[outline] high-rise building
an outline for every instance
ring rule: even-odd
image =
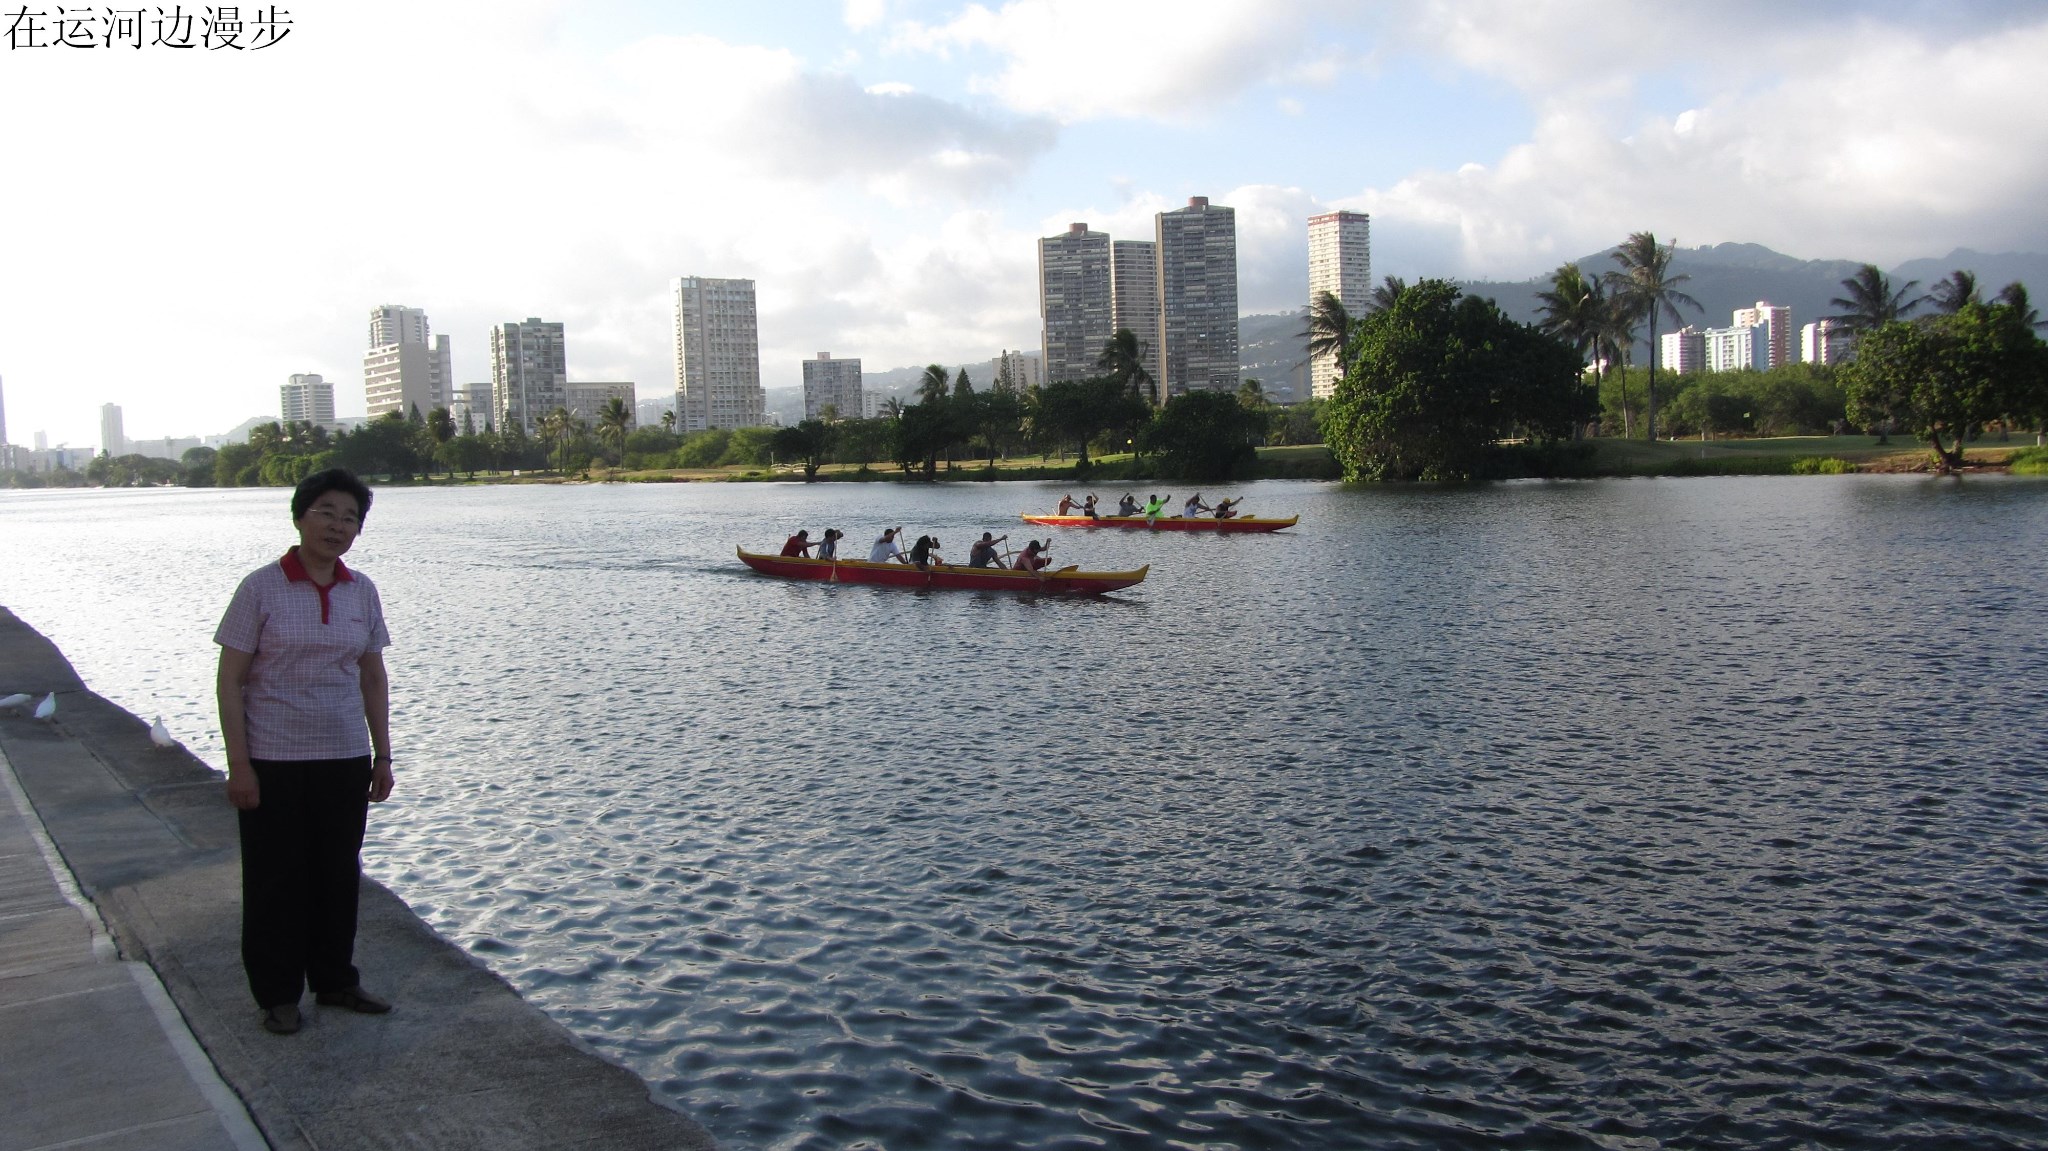
[[[498,416],[497,429],[503,431],[515,422],[529,435],[535,431],[539,420],[568,402],[565,393],[567,382],[565,342],[563,324],[530,317],[524,321],[504,323],[491,328],[492,397]]]
[[[1660,334],[1659,364],[1664,368],[1678,374],[1701,371],[1705,368],[1706,361],[1705,340],[1702,333],[1689,325],[1676,332]]]
[[[1080,380],[1097,374],[1096,363],[1113,332],[1110,243],[1107,233],[1091,231],[1085,222],[1075,222],[1065,234],[1039,239],[1039,279],[1044,363],[1049,381]]]
[[[1159,351],[1157,343],[1159,304],[1157,245],[1150,241],[1111,241],[1112,332],[1126,330],[1131,331],[1141,344],[1143,366],[1156,388],[1159,378]]]
[[[449,398],[449,337],[432,338],[424,311],[401,305],[382,305],[371,312],[368,349],[364,357],[365,396],[368,415],[373,418],[392,413],[410,416],[416,409],[423,417],[435,408],[447,405]]]
[[[632,417],[628,424],[629,430],[638,426],[636,388],[632,382],[567,382],[564,387],[564,406],[575,416],[596,428],[609,401],[614,398],[622,400]]]
[[[461,386],[454,394],[454,402],[450,405],[452,418],[458,428],[465,427],[464,422],[477,433],[489,426],[495,429],[497,416],[493,401],[492,384],[488,381],[475,381]]]
[[[1733,310],[1732,327],[1764,326],[1767,330],[1764,334],[1764,347],[1760,349],[1755,366],[1759,369],[1775,368],[1791,362],[1791,319],[1789,307],[1772,305],[1767,301],[1758,301],[1754,307]]]
[[[1238,303],[1234,209],[1211,205],[1206,197],[1191,197],[1187,208],[1155,214],[1156,250],[1161,308],[1157,341],[1162,369],[1159,381],[1162,401],[1194,389],[1236,390],[1239,382]]]
[[[126,440],[123,427],[123,414],[120,406],[109,403],[101,406],[101,430],[100,439],[102,452],[108,455],[117,457],[126,454]]]
[[[805,419],[821,419],[825,408],[830,407],[839,418],[856,418],[865,411],[862,395],[862,361],[858,358],[833,358],[829,352],[819,352],[815,359],[802,361]]]
[[[1371,294],[1370,215],[1342,210],[1311,216],[1308,221],[1309,255],[1309,296],[1311,307],[1326,293],[1333,295],[1352,316],[1362,315]],[[1340,377],[1334,352],[1315,357],[1310,363],[1310,391],[1313,398],[1329,398]]]
[[[1807,363],[1825,365],[1845,363],[1853,357],[1856,338],[1855,332],[1831,319],[1826,318],[1804,325],[1801,329],[1801,360]]]
[[[1034,353],[1004,349],[990,364],[990,379],[994,387],[1007,387],[1017,392],[1025,392],[1034,387],[1042,387],[1045,382],[1042,355]]]
[[[1706,371],[1717,372],[1764,368],[1769,352],[1769,327],[1766,323],[1705,330],[1702,334]]]
[[[280,386],[281,420],[286,423],[309,422],[333,431],[339,427],[336,416],[333,384],[325,381],[320,374],[290,374],[287,384]]]
[[[725,279],[690,276],[671,281],[675,320],[676,410],[679,431],[765,425],[765,395],[761,386],[755,281],[748,279]]]

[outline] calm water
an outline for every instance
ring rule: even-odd
[[[1613,482],[1385,492],[1252,484],[1247,510],[1305,516],[1288,536],[1202,539],[1062,533],[1054,556],[1094,568],[1154,564],[1152,580],[1113,599],[1077,602],[780,583],[746,573],[731,551],[837,525],[862,549],[885,522],[953,544],[1055,499],[1053,487],[667,486],[385,491],[352,560],[380,581],[391,618],[400,794],[373,819],[370,870],[587,1041],[636,1069],[736,1148],[2040,1146],[2048,1142],[2048,686],[2048,482],[1853,476]],[[237,578],[291,543],[284,492],[0,493],[0,600],[57,641],[96,690],[172,729],[213,762],[210,634]]]

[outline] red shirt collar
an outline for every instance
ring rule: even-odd
[[[297,555],[295,546],[286,552],[280,562],[289,582],[314,582]],[[335,561],[335,582],[353,582],[353,575],[338,556]]]

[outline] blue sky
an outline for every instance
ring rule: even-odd
[[[316,370],[336,382],[343,414],[359,412],[367,311],[382,302],[418,305],[453,343],[458,378],[488,378],[488,326],[535,315],[567,324],[572,379],[635,381],[643,398],[673,391],[668,281],[676,275],[744,276],[759,281],[764,384],[789,387],[812,352],[861,357],[873,370],[1037,347],[1034,239],[1082,219],[1119,237],[1149,237],[1152,214],[1200,193],[1239,210],[1242,307],[1266,313],[1300,306],[1306,294],[1305,216],[1339,206],[1373,214],[1375,274],[1526,278],[1645,228],[1688,245],[1751,240],[1797,256],[1893,262],[1956,249],[2048,251],[2048,8],[2026,4],[1642,4],[1620,0],[1410,0],[1366,5],[1306,0],[1014,0],[981,5],[893,0],[781,4],[438,0],[320,0],[292,7],[293,35],[263,53],[0,49],[0,95],[13,110],[0,201],[13,225],[0,274],[0,367],[10,439],[94,444],[100,403],[121,403],[131,437],[211,433],[273,409],[286,375]]]

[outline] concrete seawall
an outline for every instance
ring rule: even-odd
[[[220,775],[183,749],[153,747],[144,722],[91,693],[53,644],[0,607],[0,694],[57,692],[58,712],[51,722],[0,712],[0,772],[12,773],[77,886],[96,907],[122,957],[149,965],[192,1035],[272,1147],[283,1149],[425,1148],[548,1148],[707,1149],[716,1146],[702,1126],[657,1101],[640,1078],[594,1053],[453,943],[439,937],[383,886],[364,880],[356,957],[367,987],[397,1004],[389,1017],[359,1016],[304,1001],[305,1029],[284,1038],[262,1031],[242,973],[239,952],[239,860],[234,812],[223,796]],[[110,1100],[124,1091],[111,1051],[102,1090]],[[31,1080],[8,1073],[17,1086],[0,1085],[0,1112],[14,1112],[8,1093]],[[376,820],[373,808],[368,852],[375,851]]]

